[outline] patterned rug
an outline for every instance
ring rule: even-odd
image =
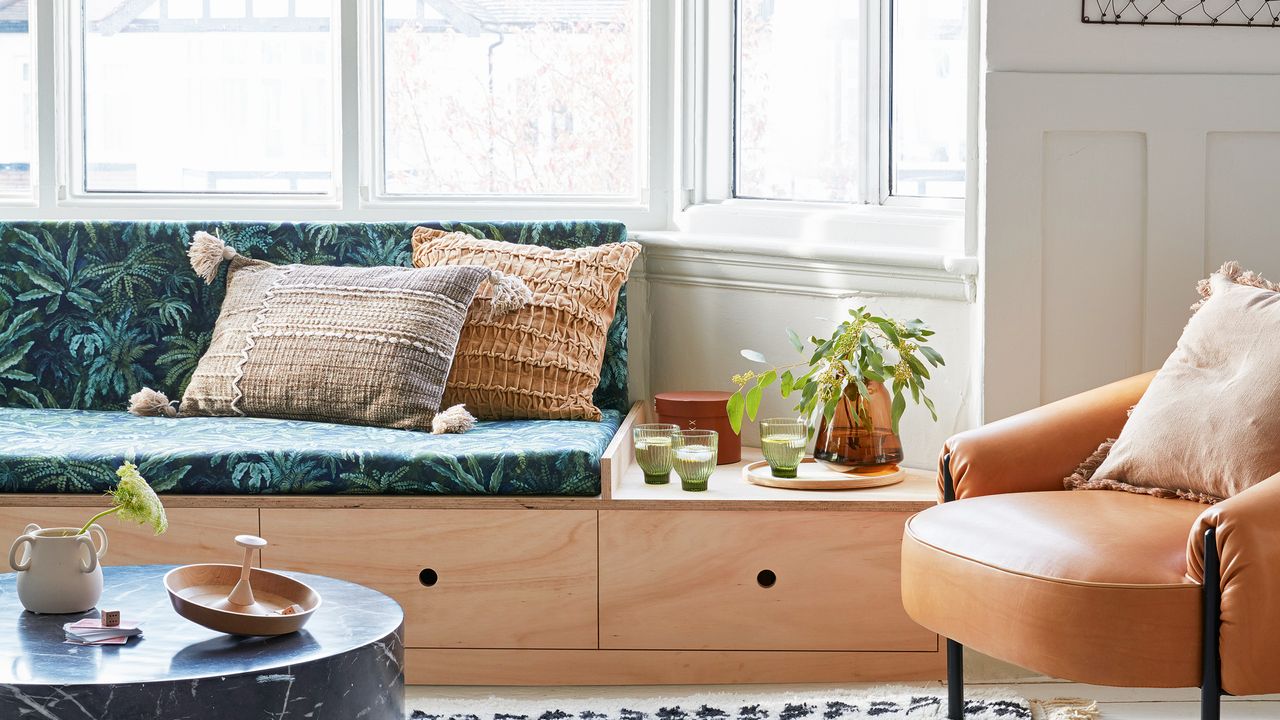
[[[503,698],[475,699],[449,698],[413,701],[410,720],[860,720],[866,718],[877,720],[946,720],[947,696],[938,688],[882,687],[861,690],[785,695],[766,693],[763,699],[748,692],[640,699],[601,698],[522,700]],[[1094,720],[1100,717],[1095,703],[1079,699],[1031,700],[1007,689],[971,689],[966,699],[965,720]]]

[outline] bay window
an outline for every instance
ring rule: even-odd
[[[127,217],[192,217],[214,208],[220,216],[287,219],[406,220],[428,216],[609,217],[641,230],[668,230],[686,209],[704,207],[831,208],[890,205],[957,207],[966,185],[969,41],[967,0],[165,0],[0,0],[0,92],[7,102],[0,116],[0,202],[18,208],[38,197],[32,217],[84,217],[83,206],[115,206]]]

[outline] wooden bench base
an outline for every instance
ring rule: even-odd
[[[898,591],[902,525],[911,513],[933,504],[934,480],[926,473],[915,473],[900,486],[841,494],[781,490],[745,484],[734,466],[718,468],[709,493],[680,493],[677,486],[645,487],[637,469],[630,467],[630,426],[643,414],[638,406],[624,423],[602,467],[604,493],[595,498],[276,496],[167,496],[170,531],[156,538],[144,527],[107,520],[108,564],[236,562],[235,534],[260,534],[272,544],[262,552],[265,566],[329,575],[373,587],[397,599],[406,612],[406,676],[409,683],[507,685],[851,682],[940,680],[946,672],[938,638],[907,618]],[[104,500],[93,495],[0,495],[0,542],[16,536],[29,521],[47,526],[80,526]]]

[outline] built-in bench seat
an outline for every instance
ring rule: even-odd
[[[421,432],[300,421],[250,418],[141,418],[123,412],[0,408],[0,493],[100,493],[115,485],[114,469],[125,460],[136,462],[157,491],[180,494],[274,494],[519,495],[590,496],[600,493],[600,459],[623,418],[617,410],[605,410],[603,421],[482,421],[466,434],[437,435]]]
[[[509,495],[595,496],[601,492],[601,459],[628,409],[625,287],[609,334],[594,402],[604,413],[603,421],[485,421],[463,435],[439,436],[428,433],[280,420],[240,418],[139,419],[124,412],[130,394],[148,385],[178,400],[209,340],[225,294],[223,277],[208,286],[192,272],[186,252],[196,230],[215,232],[244,255],[274,262],[343,265],[409,265],[413,223],[318,223],[312,224],[96,222],[0,222],[0,493],[100,493],[115,483],[114,470],[123,459],[134,462],[159,491],[172,494],[266,494]],[[511,222],[503,223],[420,223],[498,240],[560,248],[592,246],[626,240],[625,226],[608,222]]]

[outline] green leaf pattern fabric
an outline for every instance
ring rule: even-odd
[[[359,426],[258,418],[143,418],[116,411],[52,410],[1,408],[0,413],[0,492],[104,492],[116,483],[115,469],[124,461],[134,462],[157,492],[191,494],[569,495],[590,496],[600,492],[599,459],[618,428],[623,414],[609,409],[601,422],[542,420],[480,422],[468,433],[448,435]]]
[[[185,253],[196,230],[214,231],[241,254],[278,263],[409,266],[412,228],[422,225],[498,240],[564,249],[626,241],[625,226],[609,222],[313,223],[309,224],[112,222],[0,222],[0,492],[96,492],[106,489],[120,460],[131,459],[162,491],[218,493],[290,492],[313,493],[359,492],[477,494],[598,494],[598,459],[628,405],[626,288],[620,295],[593,401],[606,413],[606,422],[528,421],[480,424],[475,432],[447,437],[375,429],[317,425],[314,429],[279,425],[269,432],[255,420],[232,418],[221,453],[207,454],[205,437],[184,420],[170,431],[189,445],[185,453],[154,454],[145,449],[166,434],[123,413],[72,413],[53,410],[122,411],[132,393],[146,385],[179,399],[209,341],[224,293],[223,280],[207,286],[192,273]],[[81,440],[62,454],[40,453],[66,433]],[[357,437],[363,440],[329,453],[320,438]]]

